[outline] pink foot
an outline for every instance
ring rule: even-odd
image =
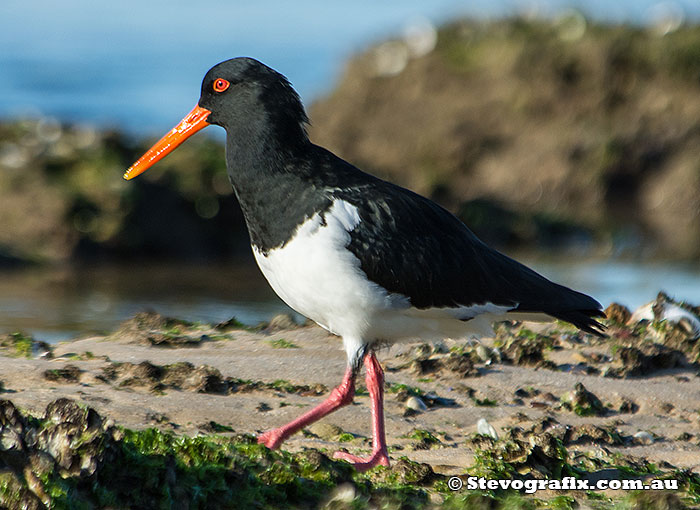
[[[272,429],[258,436],[257,441],[258,444],[263,444],[270,449],[277,449],[285,439],[282,429]]]
[[[386,452],[378,451],[373,453],[370,457],[366,458],[359,457],[346,452],[338,451],[333,455],[333,459],[344,460],[352,464],[358,472],[364,472],[378,465],[389,467],[390,463],[389,458]]]

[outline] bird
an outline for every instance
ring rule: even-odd
[[[598,300],[553,282],[524,265],[486,245],[456,216],[427,198],[362,171],[309,139],[306,126],[310,123],[300,97],[285,76],[251,57],[238,57],[218,63],[205,74],[197,106],[126,171],[124,178],[130,180],[148,169],[193,134],[212,124],[226,130],[226,158],[228,175],[246,222],[255,261],[272,288],[291,308],[342,339],[348,362],[342,381],[324,401],[295,420],[258,436],[258,443],[274,449],[299,430],[353,401],[356,379],[363,365],[372,414],[373,449],[367,458],[337,451],[333,457],[352,463],[359,472],[390,463],[385,434],[383,404],[384,373],[375,353],[381,346],[403,340],[457,338],[487,334],[496,320],[563,320],[587,332],[604,337],[604,326],[596,318],[606,317]]]

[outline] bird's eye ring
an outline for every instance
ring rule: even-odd
[[[230,87],[230,82],[222,78],[219,78],[214,81],[213,86],[214,91],[221,93],[228,89],[229,85]]]

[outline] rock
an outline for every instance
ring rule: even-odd
[[[118,329],[106,338],[129,343],[136,343],[150,346],[167,347],[196,347],[206,340],[200,332],[191,331],[193,324],[187,321],[163,316],[154,311],[150,310],[138,313],[132,318],[122,323]]]
[[[685,365],[685,357],[682,352],[656,343],[642,343],[638,347],[628,346],[618,348],[614,355],[615,359],[622,363],[622,368],[618,370],[613,368],[607,371],[610,375],[629,376],[643,376],[658,370],[678,367]]]
[[[627,413],[634,414],[639,410],[639,406],[635,402],[628,398],[622,398],[617,410],[621,413]]]
[[[479,457],[489,459],[496,459],[500,462],[508,463],[513,470],[521,475],[531,474],[536,478],[556,476],[567,460],[567,451],[561,447],[561,440],[549,432],[535,433],[531,431],[525,432],[516,427],[516,430],[511,429],[501,441],[496,441],[491,437],[478,435],[473,437],[467,443],[479,452]]]
[[[272,408],[269,404],[268,404],[265,402],[260,402],[256,408],[257,411],[260,412],[267,412],[273,409]]]
[[[672,104],[693,102],[693,84],[664,72],[665,64],[654,55],[681,54],[688,41],[695,41],[694,25],[675,31],[678,43],[667,43],[651,32],[638,37],[614,27],[588,26],[561,68],[555,63],[561,56],[559,30],[544,34],[541,21],[517,20],[481,24],[473,21],[456,21],[439,29],[436,49],[423,57],[411,59],[400,41],[384,42],[350,61],[336,89],[311,107],[312,140],[362,165],[369,165],[383,177],[433,197],[456,209],[460,218],[486,243],[505,245],[536,243],[549,247],[573,246],[590,251],[597,236],[591,236],[591,226],[601,233],[612,225],[623,235],[613,241],[615,249],[631,255],[643,248],[658,254],[698,259],[698,242],[693,144],[696,120],[693,109],[672,115],[647,100],[644,90],[656,90]],[[630,79],[597,91],[581,85],[587,80],[600,84],[621,68],[618,59],[627,59]],[[377,55],[391,55],[393,76],[376,77]],[[512,65],[502,65],[490,56],[504,47],[513,48]],[[553,111],[543,120],[521,105],[544,104]],[[542,36],[527,37],[533,51],[518,51],[518,30]],[[625,114],[609,121],[604,131],[598,123],[614,108]],[[440,180],[425,179],[426,168],[440,169]],[[648,126],[628,121],[633,116],[651,119]],[[633,65],[635,50],[650,66]],[[561,96],[542,94],[563,87],[569,91]],[[586,221],[575,225],[569,219],[580,217],[585,210]],[[574,168],[576,173],[550,171],[554,168]],[[489,179],[465,179],[469,175],[489,175]],[[478,55],[465,48],[483,48],[484,54]],[[517,138],[508,127],[519,125]],[[507,101],[516,93],[522,102]],[[421,124],[420,134],[410,127]],[[429,101],[419,92],[429,91]],[[546,214],[557,220],[543,220]],[[588,193],[578,192],[585,185]]]
[[[502,350],[504,358],[517,365],[534,367],[553,368],[551,363],[545,359],[544,350],[554,347],[554,338],[548,335],[534,332],[526,328],[520,328],[514,332],[504,328],[498,329],[497,338],[503,343]]]
[[[607,411],[600,400],[594,394],[587,390],[583,384],[579,382],[575,385],[575,389],[565,397],[564,404],[569,406],[573,412],[580,416],[589,416],[593,415],[598,416],[603,416]]]
[[[695,311],[686,306],[671,299],[667,294],[660,292],[655,301],[646,304],[640,307],[633,313],[628,322],[635,324],[644,320],[652,322],[655,321],[667,321],[673,324],[677,324],[681,327],[690,335],[693,340],[700,338],[700,318]]]
[[[628,510],[688,510],[693,507],[687,505],[680,496],[669,491],[636,491],[629,494],[628,502]]]
[[[268,333],[272,333],[284,330],[297,329],[299,326],[289,314],[278,314],[271,319],[264,330],[264,332]]]
[[[458,406],[457,402],[453,399],[440,396],[434,392],[431,391],[422,395],[421,399],[429,408],[438,407],[447,407]]]
[[[45,342],[36,340],[33,336],[20,332],[5,334],[0,334],[0,352],[10,357],[34,358],[39,357],[48,359],[52,358],[52,347]]]
[[[430,465],[422,463],[413,462],[405,457],[403,457],[393,462],[389,469],[383,470],[378,470],[373,473],[374,481],[381,482],[392,480],[392,483],[396,483],[414,485],[425,485],[430,483],[434,480],[436,475]]]
[[[443,443],[439,439],[428,430],[418,429],[414,429],[404,437],[414,440],[408,445],[408,449],[415,451],[418,450],[427,450],[440,447]]]
[[[426,404],[419,397],[411,396],[406,399],[405,404],[405,408],[418,412],[423,412],[427,410]]]
[[[620,433],[616,431],[610,430],[591,424],[585,424],[569,428],[565,437],[564,444],[597,444],[620,445],[624,442]]]
[[[98,377],[103,381],[123,387],[142,387],[154,391],[160,391],[169,388],[194,391],[199,393],[220,394],[227,394],[232,388],[232,383],[224,379],[218,369],[204,365],[195,368],[190,362],[180,362],[164,366],[156,365],[147,360],[137,364],[127,362],[121,363],[114,362],[102,369],[102,375]]]
[[[484,418],[480,418],[477,422],[477,433],[481,435],[489,436],[498,441],[498,434],[495,428]]]
[[[28,483],[25,484],[26,478],[23,474],[19,474],[14,471],[4,472],[2,478],[3,488],[3,494],[0,494],[0,502],[6,508],[13,510],[45,510],[48,506],[43,500],[28,487]]]
[[[411,372],[417,375],[424,375],[434,373],[438,371],[442,368],[442,362],[440,359],[432,358],[426,358],[422,359],[417,359],[412,362],[410,366],[411,368]]]
[[[226,394],[229,390],[229,384],[224,379],[219,370],[213,367],[203,365],[192,371],[186,379],[182,382],[181,386],[183,389],[195,391],[198,393],[217,394]],[[165,377],[164,381],[169,380]]]
[[[170,417],[165,414],[158,412],[151,412],[146,414],[146,419],[150,421],[154,422],[158,424],[164,424],[170,421]]]
[[[454,352],[449,354],[443,363],[446,368],[463,378],[468,377],[479,376],[479,371],[475,367],[473,361],[468,353],[456,353]]]
[[[108,365],[102,368],[102,374],[98,377],[105,382],[114,383],[121,387],[142,386],[152,388],[154,384],[161,380],[163,372],[163,368],[153,364],[148,361],[144,361],[138,364],[134,364],[129,362],[112,362]]]
[[[24,446],[20,434],[16,431],[9,428],[3,428],[0,432],[0,450],[6,452],[12,450],[14,450],[18,452],[24,450]]]
[[[339,427],[335,425],[325,422],[316,422],[308,427],[307,430],[313,434],[321,439],[328,441],[335,441],[344,431]]]
[[[37,445],[52,456],[63,473],[70,475],[93,475],[104,451],[102,435],[103,430],[102,419],[97,412],[90,408],[81,407],[74,401],[67,399],[60,399],[48,404],[45,414],[44,419],[53,424],[42,429],[37,438]],[[77,440],[82,447],[75,449]]]
[[[0,399],[0,427],[4,428],[9,428],[19,433],[23,432],[27,424],[26,420],[17,409],[11,401],[4,399]]]
[[[220,424],[211,420],[202,424],[198,428],[203,431],[216,434],[227,433],[232,433],[236,431],[230,426]]]
[[[513,421],[523,423],[521,422],[526,422],[530,420],[530,417],[526,414],[522,412],[518,412],[513,415],[509,418]]]
[[[646,431],[639,431],[632,436],[636,444],[647,445],[651,444],[655,441],[654,436],[650,433]]]
[[[528,431],[526,435],[540,434],[546,431],[551,432],[552,429],[560,425],[558,421],[554,418],[550,416],[545,417],[536,421]]]
[[[79,369],[76,365],[72,365],[68,364],[61,368],[44,370],[43,374],[44,378],[52,382],[69,383],[78,383],[83,370]]]
[[[547,392],[543,394],[540,397],[548,401],[553,402],[558,402],[560,399],[550,392]]]
[[[484,363],[492,361],[493,352],[486,346],[480,343],[476,345],[475,352],[478,357],[479,357],[480,361],[484,362]]]
[[[327,508],[336,508],[335,502],[343,508],[347,507],[349,508],[358,495],[354,485],[350,483],[343,483],[333,489],[328,499]]]
[[[414,346],[410,349],[406,355],[411,359],[421,359],[426,358],[430,356],[434,353],[434,348],[432,344],[426,343],[422,343]]]
[[[433,353],[438,354],[445,354],[449,353],[449,350],[447,346],[444,342],[440,341],[437,341],[433,343]]]
[[[221,331],[240,330],[246,328],[245,324],[239,321],[236,317],[232,317],[226,321],[219,323],[214,326],[214,329]]]
[[[632,315],[629,309],[625,306],[621,304],[617,303],[611,303],[605,310],[605,314],[610,322],[613,322],[620,325],[623,325],[628,323]]]
[[[517,388],[514,393],[516,397],[526,398],[530,398],[539,395],[540,391],[535,388],[531,387],[528,388],[524,388],[520,387],[522,388]]]

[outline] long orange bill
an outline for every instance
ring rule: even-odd
[[[209,125],[206,119],[212,112],[197,105],[183,120],[162,138],[131,166],[123,175],[124,179],[129,180],[141,174],[176,148],[189,137],[198,131]]]

